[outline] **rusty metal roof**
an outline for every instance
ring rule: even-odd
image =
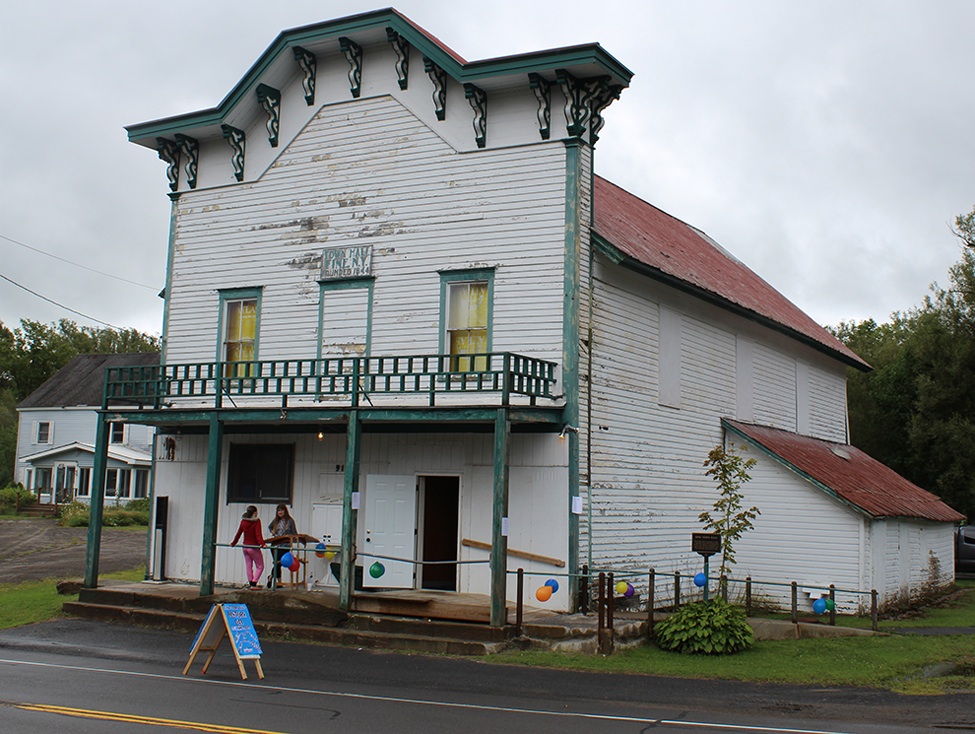
[[[594,214],[593,231],[601,241],[617,251],[619,261],[666,282],[786,334],[861,370],[870,370],[869,365],[845,345],[704,233],[664,212],[603,178],[596,176],[594,187]]]
[[[935,495],[914,484],[885,465],[853,446],[821,440],[774,428],[725,419],[721,422],[725,428],[752,442],[788,468],[841,501],[875,518],[900,517],[955,523],[964,520],[964,515],[954,510]]]

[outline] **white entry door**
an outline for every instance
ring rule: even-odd
[[[416,480],[414,476],[367,475],[364,519],[360,520],[364,525],[363,563],[363,586],[367,588],[414,588],[414,563],[388,560],[392,558],[416,560]],[[377,562],[382,565],[374,568],[380,574],[374,576],[373,567]],[[369,554],[387,557],[374,559]]]

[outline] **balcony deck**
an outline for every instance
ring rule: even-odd
[[[271,414],[283,416],[290,412],[305,419],[339,418],[351,410],[364,410],[390,422],[411,412],[441,421],[473,419],[502,407],[523,410],[525,415],[547,416],[541,422],[553,423],[552,412],[562,406],[557,363],[506,352],[466,355],[402,355],[238,362],[205,362],[107,368],[103,394],[102,410],[125,412],[135,422],[163,423],[179,414],[197,423],[213,411],[251,415],[259,421]]]

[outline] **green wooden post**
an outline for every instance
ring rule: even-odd
[[[502,524],[507,521],[509,479],[508,452],[510,425],[507,408],[500,408],[496,415],[494,437],[494,480],[493,503],[492,546],[490,565],[491,571],[491,605],[490,624],[494,627],[504,626],[507,620],[506,609],[506,583],[507,537]]]
[[[109,437],[108,424],[103,414],[99,413],[97,419],[90,502],[89,526],[87,536],[86,565],[84,587],[92,589],[97,587],[101,536]]]
[[[357,531],[357,520],[358,510],[353,509],[353,496],[359,497],[359,485],[361,438],[361,424],[358,410],[350,410],[347,428],[347,439],[343,507],[342,544],[342,553],[340,565],[340,584],[339,607],[343,610],[350,610],[354,589],[354,569],[356,551],[355,542]]]
[[[580,428],[580,378],[579,374],[581,250],[582,205],[581,178],[582,141],[578,139],[566,140],[565,243],[563,297],[563,347],[562,378],[565,401],[563,419],[566,424],[576,429]],[[568,517],[569,545],[568,549],[569,599],[578,599],[579,543],[580,535],[579,516],[573,512],[572,503],[580,494],[580,463],[579,436],[577,431],[568,431],[566,437],[568,444]]]
[[[209,437],[203,524],[203,544],[202,551],[200,596],[212,595],[214,591],[215,559],[216,526],[218,511],[219,488],[223,433],[223,424],[219,419],[218,413],[214,412],[210,414],[209,429]]]

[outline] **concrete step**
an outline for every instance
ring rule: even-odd
[[[435,634],[437,630],[431,627],[427,630],[430,634],[382,629],[359,628],[355,626],[331,626],[278,621],[254,618],[254,626],[259,635],[281,640],[309,642],[382,650],[389,650],[458,655],[484,655],[498,652],[506,646],[506,640],[481,640]],[[126,623],[173,630],[195,635],[206,618],[206,613],[181,612],[135,606],[114,605],[79,601],[64,603],[63,612],[87,619]]]

